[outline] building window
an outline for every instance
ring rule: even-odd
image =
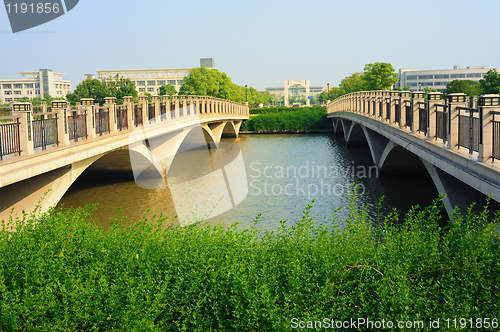
[[[479,78],[477,77],[481,78],[482,76],[482,74],[480,73],[470,73],[472,74],[467,74],[467,78]]]
[[[10,84],[4,84],[2,85],[4,89],[11,89],[12,87],[12,85]]]
[[[35,88],[40,88],[40,83],[35,83]]]
[[[169,83],[167,84],[176,85],[176,81],[174,80],[168,80],[167,82]]]
[[[448,74],[441,74],[439,75],[435,75],[434,78],[437,79],[448,79],[450,75]]]
[[[433,86],[433,82],[423,82],[419,84],[422,86]]]
[[[150,92],[154,92],[154,88],[150,87],[146,89],[148,90],[146,91]]]
[[[411,76],[407,76],[406,79],[409,80],[416,80],[417,78],[417,76],[415,75],[409,75]]]
[[[22,84],[13,84],[14,88],[17,89],[22,89]]]
[[[416,87],[417,85],[417,83],[406,83],[411,87]]]
[[[33,89],[33,83],[29,83],[31,84],[24,84],[25,89],[26,88]]]
[[[178,84],[180,85],[184,84],[185,81],[183,80],[178,80]]]
[[[27,94],[33,94],[33,90],[27,90]]]
[[[452,78],[465,78],[465,74],[454,74],[450,75],[451,77]]]
[[[139,88],[139,92],[144,92],[147,90],[144,88]]]
[[[12,102],[12,98],[5,98],[5,102]]]
[[[4,94],[7,95],[12,95],[12,91],[5,91]]]
[[[165,85],[166,80],[165,82],[165,80],[161,80],[157,81],[157,84],[161,86]]]
[[[432,75],[419,75],[418,77],[419,81],[421,79],[432,79],[435,77]]]
[[[154,85],[157,83],[154,81],[147,81],[147,85]]]
[[[140,86],[145,86],[145,81],[137,81],[137,85]]]
[[[441,82],[436,82],[435,81],[434,86],[439,86],[444,85],[444,86],[448,84],[450,82],[448,81],[445,81]]]
[[[15,90],[14,93],[14,95],[21,95],[21,91],[19,90]]]

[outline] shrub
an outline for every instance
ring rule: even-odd
[[[287,226],[284,220],[277,231],[261,233],[254,228],[238,232],[235,226],[166,226],[166,220],[160,217],[131,224],[118,217],[106,234],[89,219],[91,207],[52,210],[40,217],[28,216],[12,222],[15,230],[8,231],[4,222],[0,235],[0,331],[77,331],[281,331],[290,329],[293,318],[303,321],[366,319],[392,321],[424,321],[427,331],[429,319],[441,318],[441,328],[446,318],[483,318],[498,318],[500,313],[500,273],[498,221],[489,222],[485,214],[463,216],[456,211],[445,229],[439,227],[440,200],[425,209],[414,208],[402,220],[395,213],[378,223],[367,219],[366,210],[356,208],[356,200],[352,197],[349,217],[343,221],[333,218],[331,223],[318,222],[310,216],[312,206],[307,207],[301,220],[295,225]],[[374,330],[369,328],[358,326],[358,330]]]

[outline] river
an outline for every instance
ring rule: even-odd
[[[238,221],[240,229],[252,226],[257,215],[261,214],[256,227],[263,230],[276,230],[283,218],[289,225],[298,222],[303,215],[303,210],[314,200],[311,215],[320,220],[331,221],[334,214],[341,220],[347,216],[349,204],[349,189],[353,184],[358,186],[357,207],[365,206],[370,217],[376,218],[379,198],[385,196],[381,215],[386,215],[394,209],[404,214],[414,205],[428,206],[438,194],[429,176],[414,174],[402,176],[381,175],[379,170],[372,165],[370,153],[367,147],[346,147],[342,138],[326,134],[288,135],[241,135],[237,138],[222,139],[226,146],[236,145],[241,151],[244,167],[226,171],[224,176],[232,191],[231,206],[237,203],[235,188],[247,196],[235,206],[211,219],[213,224],[221,220],[226,223]],[[176,207],[173,197],[174,192],[167,189],[148,189],[137,185],[133,175],[128,151],[122,150],[101,158],[78,178],[59,203],[68,206],[82,206],[90,202],[100,204],[93,214],[105,230],[109,227],[111,218],[117,217],[117,208],[121,210],[120,215],[133,220],[163,213],[169,216],[176,216]],[[216,178],[202,177],[217,169],[212,158],[228,155],[234,156],[234,150],[223,148],[207,153],[202,150],[186,151],[176,155],[167,177],[193,181],[202,185],[212,185]],[[191,174],[185,179],[184,174]],[[235,177],[239,183],[235,184]]]

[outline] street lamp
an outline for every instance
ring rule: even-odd
[[[246,104],[248,101],[248,92],[247,85],[245,85],[246,93]]]
[[[327,83],[327,102],[326,102],[328,105],[329,101],[329,83]]]

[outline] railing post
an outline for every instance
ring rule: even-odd
[[[133,97],[131,96],[124,96],[123,99],[123,105],[126,107],[127,111],[127,128],[131,127],[132,129],[134,126],[134,122],[133,118],[134,110],[134,106]]]
[[[441,100],[442,93],[440,92],[429,92],[428,95],[428,122],[429,126],[427,129],[427,133],[426,138],[429,139],[435,138],[436,134],[437,134],[436,125],[436,119],[437,113],[436,115],[437,104],[441,105],[445,104],[443,100]]]
[[[492,112],[500,112],[500,94],[488,94],[480,96],[478,101],[479,113],[479,152],[478,161],[484,162],[491,158],[493,154],[493,118],[494,114]]]
[[[171,120],[171,103],[172,101],[170,96],[164,96],[163,99],[163,101],[165,105],[165,119],[167,120]]]
[[[153,118],[156,119],[160,114],[160,99],[158,95],[153,95],[152,98],[152,105],[154,105],[154,111]]]
[[[141,104],[142,118],[142,124],[144,125],[149,120],[148,113],[148,101],[147,96],[143,95],[142,95],[138,97],[139,101],[140,106]]]
[[[453,93],[448,95],[448,102],[449,122],[447,135],[448,139],[447,146],[448,149],[453,149],[458,146],[459,140],[459,107],[466,107],[467,104],[466,99],[466,93]]]
[[[411,93],[408,91],[403,91],[401,92],[400,93],[400,123],[399,127],[402,128],[405,126],[408,126],[407,121],[409,115],[411,118],[411,113],[410,111],[407,117],[406,109],[407,111],[407,106],[410,102],[411,98],[410,99]],[[407,129],[411,129],[411,126]],[[403,123],[404,121],[404,125],[403,127]]]
[[[68,118],[70,106],[66,101],[56,100],[52,102],[51,109],[53,113],[57,114],[57,126],[58,134],[59,146],[68,146],[70,143],[68,127],[69,126],[68,122]]]
[[[19,116],[19,134],[20,148],[22,155],[30,155],[34,154],[34,142],[32,121],[33,119],[33,107],[31,103],[25,102],[15,102],[10,105],[11,114],[14,116]]]
[[[116,106],[116,98],[114,97],[106,97],[104,103],[103,108],[107,108],[108,109],[109,123],[109,129],[111,134],[118,132],[117,127]]]
[[[418,103],[424,102],[424,93],[420,91],[416,91],[418,92],[413,92],[412,98],[413,104],[413,111],[412,109],[413,115],[413,120],[412,133],[416,133],[419,132],[420,124],[420,116],[419,112],[420,108],[420,104]]]
[[[180,108],[179,96],[174,96],[175,112],[175,118],[179,120],[180,114],[179,106]]]
[[[86,111],[86,119],[87,139],[91,139],[96,137],[96,129],[95,116],[96,112],[95,110],[94,99],[92,98],[84,98],[82,99],[81,100],[81,106],[82,110]]]

